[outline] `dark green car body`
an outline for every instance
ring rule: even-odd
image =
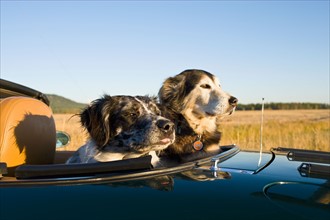
[[[262,163],[258,167],[259,153],[255,152],[238,152],[236,145],[230,151],[226,158],[221,158],[221,154],[203,161],[182,164],[171,168],[139,170],[134,172],[91,175],[61,178],[33,178],[11,181],[5,178],[0,181],[0,193],[1,219],[242,219],[330,219],[330,187],[329,166],[323,163],[312,163],[301,161],[294,161],[286,155],[272,154],[262,154]],[[308,164],[316,165],[324,168],[313,170],[304,169]],[[216,157],[220,159],[219,163],[214,167]],[[325,153],[323,158],[327,159],[329,155]]]

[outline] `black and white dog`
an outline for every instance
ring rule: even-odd
[[[80,115],[82,125],[86,128],[90,135],[90,139],[85,145],[78,149],[72,157],[68,159],[67,163],[87,163],[111,161],[138,157],[149,154],[152,155],[152,165],[156,166],[159,160],[155,152],[163,150],[175,141],[175,135],[174,124],[169,120],[161,116],[160,111],[156,104],[156,98],[152,98],[147,96],[110,96],[106,95],[92,102],[91,105],[84,109]]]

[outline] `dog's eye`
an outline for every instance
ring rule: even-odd
[[[135,113],[130,113],[129,116],[132,117],[137,117],[137,114]]]
[[[161,111],[157,110],[159,111],[156,111],[156,115],[159,116],[161,116]]]
[[[212,87],[208,84],[203,84],[199,86],[202,88],[205,89],[210,89]]]
[[[137,117],[137,113],[133,112],[127,112],[123,114],[125,118],[126,117],[135,118]]]

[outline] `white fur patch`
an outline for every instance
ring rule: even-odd
[[[94,158],[95,154],[97,153],[96,144],[92,141],[88,141],[88,142],[77,150],[73,156],[69,158],[66,162],[66,164],[75,163],[90,163],[97,162]]]
[[[194,130],[197,134],[201,134],[205,131],[214,132],[217,128],[216,123],[216,119],[222,116],[229,114],[233,110],[229,103],[230,95],[222,90],[216,77],[212,80],[210,77],[204,76],[184,100],[184,108],[181,112],[187,120],[189,124]]]
[[[134,97],[135,100],[139,102],[148,114],[153,114],[148,108],[143,101],[139,100],[138,98]]]
[[[159,164],[159,162],[160,160],[155,151],[150,151],[149,154],[150,155],[152,156],[151,163],[153,166],[153,167],[157,167]]]

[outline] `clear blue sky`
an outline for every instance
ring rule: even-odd
[[[90,102],[105,93],[112,95],[156,95],[164,79],[177,74],[186,69],[195,68],[206,70],[218,76],[224,90],[239,98],[241,103],[257,103],[264,97],[266,102],[316,102],[329,103],[329,1],[140,1],[23,1],[5,1],[1,0],[1,78],[17,82],[34,88],[46,93],[57,94],[79,102]]]

